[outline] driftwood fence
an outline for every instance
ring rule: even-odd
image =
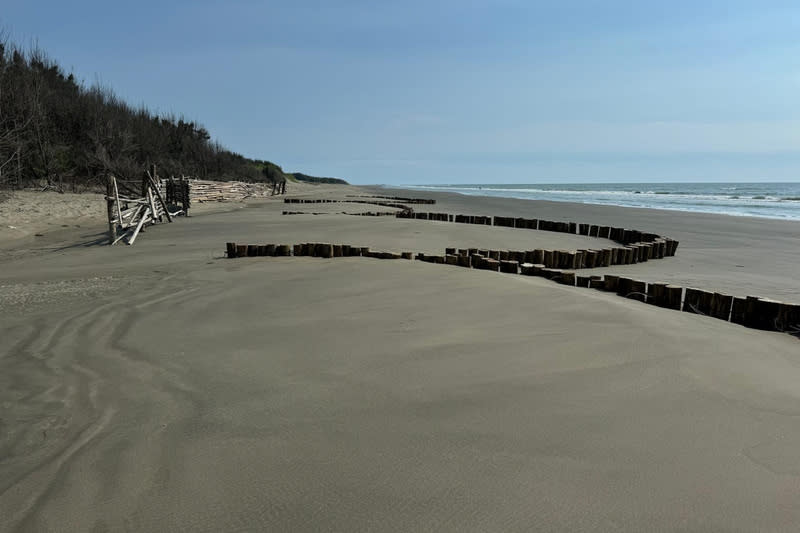
[[[159,180],[154,166],[151,171],[147,170],[139,184],[131,181],[117,180],[113,175],[108,178],[106,195],[109,231],[109,244],[113,245],[124,239],[127,244],[132,245],[146,226],[165,221],[172,222],[172,217],[182,214],[186,215],[189,208],[189,186],[185,180]]]

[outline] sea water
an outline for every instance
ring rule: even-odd
[[[589,184],[467,184],[402,186],[406,188],[452,192],[473,195],[581,203],[724,214],[728,215],[800,220],[800,183],[593,183]]]

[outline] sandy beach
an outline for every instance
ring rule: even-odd
[[[353,204],[299,204],[291,208],[326,214],[284,216],[282,198],[198,207],[190,217],[150,228],[131,246],[105,246],[104,202],[95,196],[83,219],[68,208],[47,227],[0,208],[0,352],[0,531],[797,531],[800,514],[800,341],[790,335],[753,330],[707,317],[667,310],[596,291],[558,285],[543,279],[423,263],[362,258],[224,258],[225,242],[270,243],[337,242],[383,250],[443,253],[445,246],[526,249],[537,247],[589,248],[598,239],[547,232],[343,214],[370,208]],[[308,185],[289,190],[290,195],[319,199],[369,193],[436,198],[430,211],[543,218],[630,227],[667,235],[681,241],[675,258],[595,270],[713,290],[799,302],[800,222],[382,189]]]

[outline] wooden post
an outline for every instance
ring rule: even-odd
[[[765,330],[773,330],[777,329],[777,321],[781,303],[772,299],[748,296],[746,299],[746,308],[744,325],[748,327]]]
[[[168,209],[167,204],[164,200],[158,187],[155,180],[156,173],[155,172],[155,165],[153,165],[153,173],[152,177],[148,172],[147,174],[147,178],[152,189],[162,207],[169,222],[172,222],[172,219]]]
[[[545,268],[541,270],[543,276],[550,280],[558,280],[561,276],[563,272],[561,269],[553,268]]]
[[[500,260],[500,271],[505,273],[518,274],[518,264],[516,261],[506,260]]]
[[[600,253],[596,250],[587,250],[585,253],[585,260],[586,268],[595,268],[600,265],[598,265],[598,257]]]
[[[115,193],[116,189],[116,181],[113,176],[109,176],[107,182],[107,189],[106,193],[108,222],[109,228],[109,245],[113,245],[117,241],[117,223],[121,224],[122,224],[122,219],[119,206],[118,194]],[[115,216],[118,217],[116,224],[114,221]]]
[[[188,178],[182,177],[179,184],[181,192],[181,205],[184,212],[184,216],[189,216],[188,213],[191,206],[191,186]]]
[[[648,283],[648,292],[647,303],[661,307],[665,307],[666,299],[666,290],[667,284],[660,282]]]
[[[237,245],[236,248],[236,257],[247,257],[248,249],[248,245]]]
[[[488,258],[483,261],[482,266],[483,264],[483,269],[493,271],[499,271],[500,264],[499,260],[497,260],[492,258]]]
[[[606,274],[604,278],[604,287],[605,291],[612,292],[617,292],[619,284],[619,276],[617,275]]]
[[[226,245],[227,257],[230,258],[236,258],[237,256],[237,248],[235,243],[229,242]]]
[[[619,277],[617,287],[617,295],[624,297],[628,297],[632,291],[633,279],[625,277]]]
[[[723,320],[728,321],[731,313],[732,304],[733,300],[733,296],[726,295],[716,292],[712,296],[710,314],[712,317]]]
[[[694,313],[698,314],[709,315],[711,310],[711,301],[713,293],[704,290],[693,288],[687,288],[686,290],[683,307],[684,312]]]
[[[575,286],[575,272],[571,271],[563,271],[558,281],[561,285],[562,284],[570,286]]]
[[[683,288],[672,284],[664,286],[664,307],[675,310],[681,310],[682,304],[682,298]]]
[[[602,262],[602,266],[607,267],[612,265],[612,250],[608,248],[605,248],[601,250],[602,259],[601,264]]]
[[[577,252],[574,251],[564,252],[565,259],[566,257],[565,266],[566,268],[573,269],[581,268],[581,266]]]
[[[777,329],[780,331],[796,334],[800,333],[800,304],[781,303],[779,307],[779,311],[777,319]]]
[[[734,297],[732,303],[731,310],[731,314],[730,321],[735,324],[744,325],[745,321],[745,316],[746,312],[747,302],[745,298]]]
[[[162,216],[158,215],[159,211],[156,206],[153,192],[152,187],[148,187],[147,190],[146,199],[153,215],[154,223],[157,216],[160,222],[161,221],[161,217]]]
[[[646,301],[646,282],[638,280],[633,280],[631,287],[631,293],[629,296],[629,298],[639,301],[644,302]]]

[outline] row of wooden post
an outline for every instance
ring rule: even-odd
[[[256,257],[272,257],[289,256],[302,257],[300,256],[327,258],[348,257],[369,257],[381,259],[412,259],[413,254],[409,252],[400,253],[370,250],[370,248],[343,244],[317,243],[304,243],[291,245],[285,244],[245,245],[229,242],[226,246],[227,258]]]
[[[177,178],[171,177],[160,181],[165,191],[167,204],[181,207],[184,213],[188,216],[188,211],[191,206],[191,189],[189,179],[185,177]]]
[[[409,208],[405,208],[394,215],[398,218],[403,218],[529,229],[575,234],[612,240],[625,246],[595,250],[578,250],[573,252],[557,250],[541,251],[548,255],[537,260],[533,258],[530,262],[543,263],[549,267],[576,268],[588,268],[635,263],[675,256],[679,241],[656,234],[616,227],[595,225],[580,223],[509,217],[454,214],[438,212],[416,212]],[[343,200],[285,198],[284,203],[335,203]],[[408,207],[366,200],[344,200],[352,202],[369,203],[392,207]],[[390,212],[367,212],[365,213],[352,213],[362,216],[387,216]],[[284,211],[283,215],[303,214],[299,212]],[[420,201],[420,199],[402,199]]]
[[[365,204],[376,205],[384,207],[390,207],[405,210],[412,210],[407,204],[394,201],[389,201],[380,199],[368,200],[352,200],[348,199],[344,200],[338,199],[315,199],[293,198],[285,198],[283,203],[292,204],[309,204],[332,203],[346,203]],[[416,202],[408,202],[408,204],[414,203]],[[397,212],[392,212],[393,216]]]
[[[695,288],[684,288],[680,286],[659,282],[650,283],[637,279],[608,274],[604,276],[589,276],[579,275],[574,271],[550,267],[542,263],[520,262],[528,260],[528,252],[496,251],[447,248],[444,256],[426,256],[429,262],[533,276],[541,276],[565,285],[597,289],[616,293],[621,296],[665,308],[704,315],[757,329],[782,331],[800,335],[800,304],[786,303],[754,296],[744,298]]]
[[[627,245],[646,243],[664,242],[668,243],[668,256],[673,256],[678,245],[678,241],[652,233],[616,227],[553,221],[548,220],[493,216],[486,216],[440,213],[427,213],[410,211],[396,214],[398,218],[404,218],[484,225],[558,232],[608,239]]]
[[[297,198],[285,198],[283,203],[300,203],[304,204],[311,203],[366,203],[379,205],[424,204],[430,205],[436,203],[436,200],[417,198],[395,197],[387,196],[347,195],[347,199],[319,199]],[[354,200],[348,198],[369,198],[366,200]],[[391,202],[387,202],[384,200],[391,200]]]
[[[271,195],[277,195],[286,194],[286,179],[279,181],[272,181],[272,188]]]
[[[366,212],[357,212],[353,213],[345,212],[340,212],[343,214],[353,216],[365,216],[376,217],[389,216],[394,217],[396,213],[395,211],[378,211],[376,212],[370,211]],[[318,212],[290,211],[283,210],[281,215],[329,215],[333,213]]]
[[[528,262],[543,256],[537,250],[526,252],[447,248],[444,255],[417,254],[415,259],[419,261],[529,276],[540,276],[564,285],[601,290],[660,307],[708,316],[753,328],[800,334],[800,304],[785,303],[765,298],[750,296],[745,298],[694,288],[688,288],[660,282],[648,282],[618,275],[579,275],[573,270],[550,267],[541,262]],[[268,256],[304,256],[325,258],[348,257],[369,257],[383,259],[410,259],[414,258],[411,252],[385,252],[373,251],[368,248],[341,244],[320,243],[245,245],[228,242],[227,247],[228,258]]]
[[[425,204],[429,205],[436,204],[436,199],[420,198],[414,198],[394,196],[370,195],[345,195],[349,198],[374,198],[383,199],[394,200],[409,204]]]
[[[800,304],[785,303],[765,298],[750,296],[743,298],[695,288],[688,288],[660,282],[650,283],[640,280],[616,275],[594,276],[579,275],[574,271],[551,267],[541,263],[528,262],[530,252],[501,251],[447,248],[444,256],[418,254],[416,259],[438,264],[443,264],[515,274],[544,277],[564,285],[597,289],[616,293],[621,296],[665,308],[709,316],[753,328],[800,334]],[[535,257],[541,257],[538,250]]]
[[[458,253],[464,255],[480,254],[485,257],[499,261],[508,260],[523,263],[542,264],[549,268],[578,269],[605,267],[616,265],[632,264],[665,257],[675,253],[675,249],[668,240],[660,240],[652,243],[635,243],[627,246],[598,249],[562,250],[538,249],[523,251],[477,249],[479,248],[459,249]],[[445,254],[456,254],[456,248],[446,248]]]
[[[738,297],[718,292],[694,288],[688,288],[661,282],[647,282],[626,277],[607,274],[603,277],[592,277],[588,280],[583,280],[575,285],[615,292],[619,295],[657,306],[692,313],[704,315],[757,329],[783,331],[796,334],[800,333],[800,304],[785,303],[757,296]]]

